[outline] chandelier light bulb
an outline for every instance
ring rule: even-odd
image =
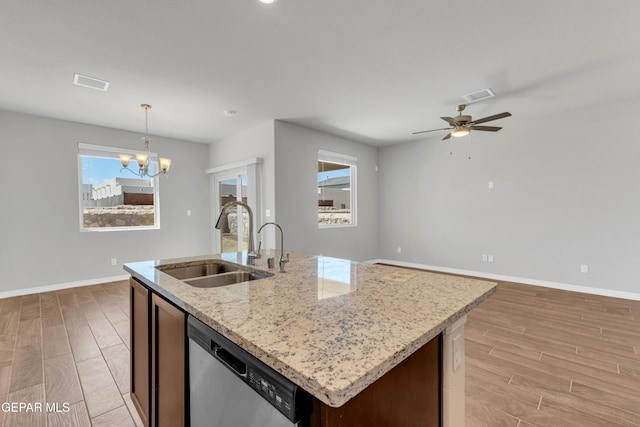
[[[136,160],[138,164],[141,168],[146,165],[148,158],[148,154],[143,153],[139,153],[137,154],[136,155]]]
[[[170,169],[171,163],[171,159],[165,158],[160,158],[160,167],[162,172],[165,173]]]
[[[120,154],[119,157],[122,165],[126,168],[129,164],[132,157],[131,155],[125,154]]]

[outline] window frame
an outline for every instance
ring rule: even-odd
[[[316,169],[319,162],[325,162],[349,166],[350,170],[350,206],[351,214],[350,222],[346,224],[323,224],[319,223],[319,212],[316,200],[316,221],[319,229],[329,229],[351,227],[357,227],[357,157],[345,154],[319,149],[318,152],[316,164]],[[316,191],[320,187],[316,186]],[[316,175],[316,182],[317,180],[317,173]]]
[[[140,152],[140,150],[133,150],[116,147],[90,144],[84,143],[78,143],[77,163],[78,167],[78,201],[79,223],[80,232],[100,232],[123,231],[152,230],[160,229],[160,205],[159,176],[144,178],[152,181],[153,193],[153,203],[154,225],[148,225],[110,226],[99,227],[84,227],[84,199],[83,195],[84,191],[83,174],[83,157],[111,158],[119,160],[119,154],[131,154],[135,159],[135,154]],[[149,152],[149,162],[153,167],[152,171],[157,171],[159,166],[159,157],[157,153],[153,152]],[[136,179],[136,175],[124,171],[122,174],[116,175],[113,178],[119,177]],[[130,164],[136,167],[135,161]]]

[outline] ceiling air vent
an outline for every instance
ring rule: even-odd
[[[103,91],[107,91],[110,84],[110,82],[91,77],[82,75],[76,73],[74,76],[74,84],[86,87]]]
[[[477,102],[485,99],[490,98],[495,96],[495,94],[491,89],[487,88],[470,94],[463,95],[463,98],[469,103]]]

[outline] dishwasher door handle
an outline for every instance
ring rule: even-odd
[[[213,355],[224,364],[238,375],[241,377],[246,378],[247,376],[247,365],[228,351],[216,343],[212,339],[211,343],[211,347],[213,351]]]

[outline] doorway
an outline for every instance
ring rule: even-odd
[[[249,216],[246,210],[240,205],[230,209],[225,221],[222,225],[219,235],[219,246],[222,252],[233,252],[246,251],[248,247]],[[246,175],[238,175],[233,177],[221,178],[217,180],[219,198],[218,202],[219,210],[227,203],[231,201],[241,201],[247,204],[247,179]]]
[[[246,161],[222,166],[207,170],[210,177],[212,208],[212,228],[213,232],[212,241],[212,253],[237,252],[248,251],[249,242],[249,215],[246,209],[241,206],[231,207],[227,212],[229,213],[220,230],[214,228],[223,206],[230,201],[240,201],[249,205],[253,213],[254,228],[261,224],[259,185],[260,167],[262,159],[254,158]]]

